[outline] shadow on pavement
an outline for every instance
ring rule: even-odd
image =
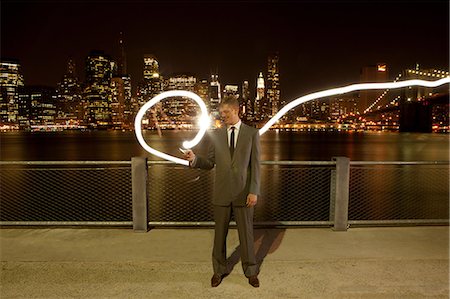
[[[258,268],[260,268],[265,258],[268,254],[276,251],[279,247],[281,243],[285,233],[286,229],[254,229],[254,244],[256,255],[256,259],[258,264]],[[237,246],[234,251],[227,260],[227,262],[229,269],[228,273],[232,272],[235,266],[240,260],[240,246]]]

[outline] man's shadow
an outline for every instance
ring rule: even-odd
[[[254,243],[255,255],[258,266],[258,269],[260,269],[263,262],[267,255],[276,251],[279,247],[281,243],[285,233],[286,229],[266,228],[261,228],[259,229],[254,229]],[[239,262],[240,258],[240,245],[235,248],[233,253],[228,257],[227,261],[228,269],[228,273],[231,273],[233,270],[235,265]]]

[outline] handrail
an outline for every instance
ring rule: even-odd
[[[401,165],[450,165],[450,161],[350,161],[350,165]]]
[[[131,160],[129,161],[0,161],[0,165],[131,165]]]
[[[131,160],[129,161],[0,161],[0,166],[3,165],[131,165]],[[350,161],[350,166],[367,165],[450,165],[450,161]],[[336,161],[285,161],[287,160],[279,161],[271,161],[261,161],[261,165],[295,165],[318,166],[329,166],[336,165]],[[176,163],[169,161],[153,160],[148,160],[146,164],[153,165],[176,165]]]

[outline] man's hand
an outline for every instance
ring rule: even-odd
[[[250,193],[249,195],[248,193],[247,199],[247,203],[246,201],[247,207],[252,207],[256,205],[257,201],[257,195],[255,194]]]
[[[186,150],[186,152],[184,154],[184,158],[190,162],[194,161],[195,157],[195,155],[193,151],[191,150]]]

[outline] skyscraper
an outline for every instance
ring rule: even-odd
[[[125,75],[121,76],[117,75],[111,79],[111,119],[112,125],[114,129],[120,129],[125,128],[128,124],[127,125],[126,113],[127,109],[130,105],[129,100],[130,102],[131,96],[131,89],[129,77]]]
[[[144,57],[144,79],[147,80],[154,78],[158,78],[160,76],[159,71],[159,64],[155,56],[150,54],[145,54]]]
[[[142,106],[146,102],[163,91],[163,79],[159,72],[159,64],[155,56],[150,54],[145,54],[143,61],[143,79],[139,85],[138,90],[138,98],[139,106]]]
[[[127,62],[125,50],[125,45],[124,41],[123,32],[120,32],[118,43],[119,53],[118,57],[117,70],[117,74],[127,74]]]
[[[242,95],[241,108],[242,114],[245,119],[250,122],[253,121],[253,102],[251,98],[250,93],[249,83],[248,81],[244,81],[242,85]]]
[[[279,66],[279,57],[277,52],[268,56],[267,73],[267,99],[268,105],[271,110],[270,116],[275,115],[281,107],[280,98],[280,89]]]
[[[197,105],[191,99],[182,97],[177,97],[163,102],[163,110],[166,115],[169,116],[170,120],[183,124],[191,123],[193,117],[197,116],[198,109]],[[194,92],[197,81],[196,77],[192,74],[186,73],[172,74],[166,81],[165,86],[165,90],[185,90]]]
[[[56,122],[60,123],[64,123],[70,121],[83,121],[83,114],[81,102],[81,88],[76,75],[75,68],[75,64],[72,59],[69,59],[67,66],[67,70],[62,79],[62,81],[57,84],[56,93],[56,107],[57,111],[56,116]]]
[[[111,80],[111,118],[112,124],[115,129],[128,129],[132,127],[133,118],[132,111],[131,77],[127,72],[127,63],[125,51],[125,46],[122,32],[120,32],[118,43],[119,53],[118,57],[117,70]]]
[[[111,125],[111,79],[115,71],[116,65],[112,60],[110,56],[105,54],[103,51],[91,51],[86,60],[86,86],[83,92],[83,98],[86,111],[85,119],[88,124],[93,127],[105,127]]]
[[[209,91],[209,83],[207,79],[201,79],[195,84],[194,91],[197,95],[199,95],[207,107],[209,112],[210,110]]]
[[[219,105],[221,101],[222,96],[221,93],[221,85],[217,74],[212,74],[211,77],[210,85],[209,89],[210,107],[210,112],[213,117],[214,118],[218,119],[219,117]]]
[[[264,78],[262,72],[260,72],[257,81],[256,97],[254,105],[254,116],[255,120],[261,120],[265,118],[265,115],[267,111],[267,105],[265,97],[265,89]]]
[[[20,88],[19,95],[23,103],[27,103],[26,112],[21,112],[27,115],[28,126],[40,126],[53,125],[55,124],[56,108],[55,102],[56,98],[55,93],[55,89],[50,87],[38,86],[25,86]]]
[[[9,60],[4,60],[0,61],[0,124],[18,125],[19,119],[19,95],[18,91],[19,87],[24,86],[24,79],[21,73],[21,68],[20,64],[18,60],[11,59]]]

